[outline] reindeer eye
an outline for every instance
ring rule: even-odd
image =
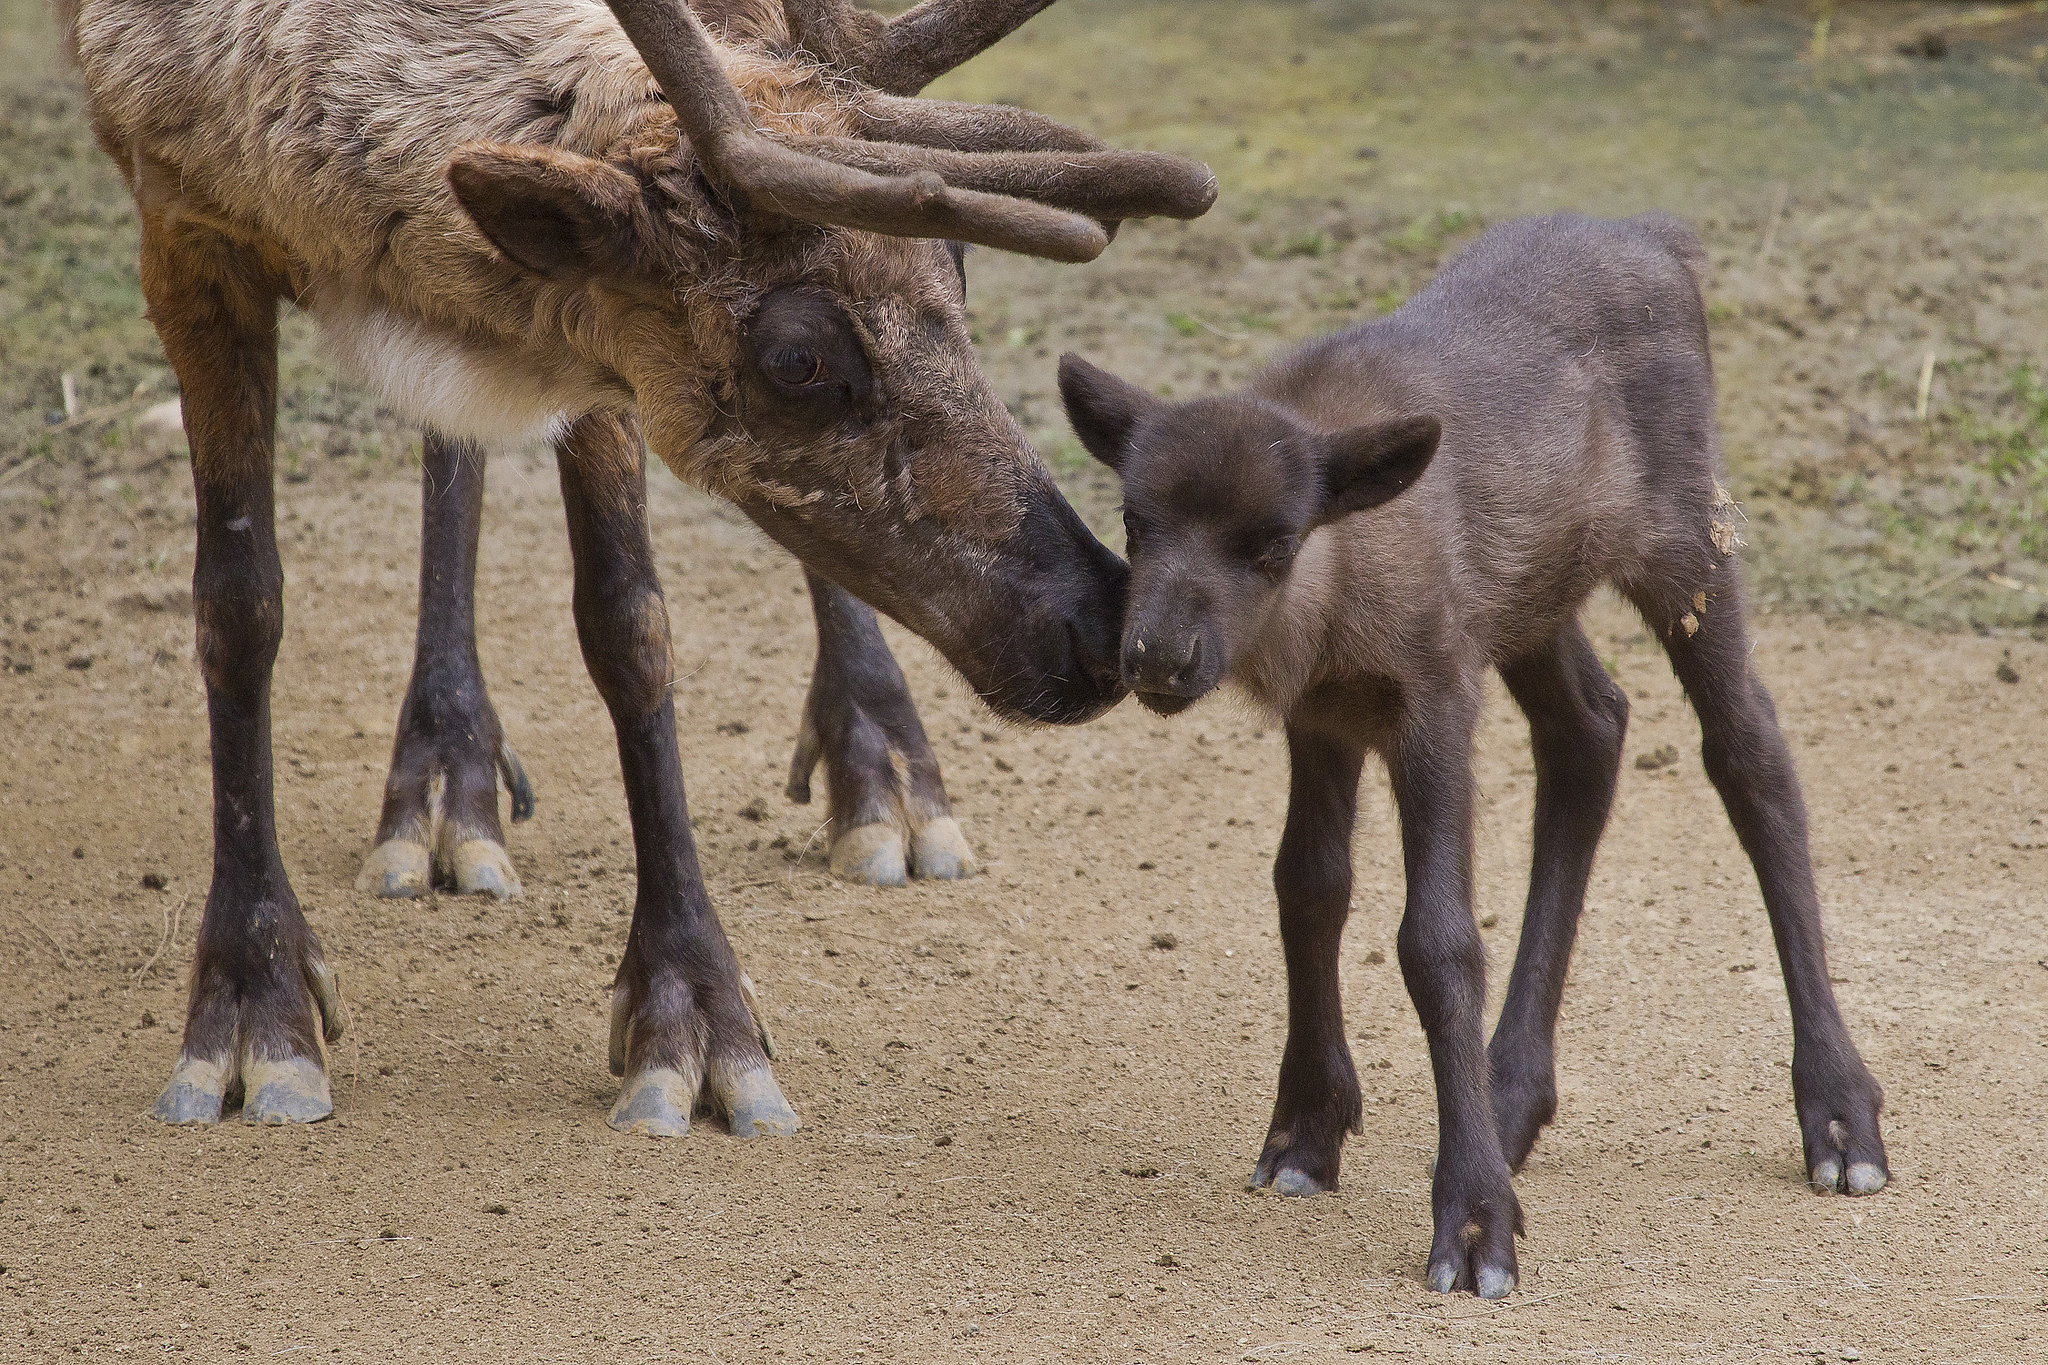
[[[810,387],[830,382],[831,374],[822,357],[812,350],[802,347],[785,347],[774,350],[764,359],[763,366],[770,378],[783,385],[797,388]]]
[[[1270,575],[1278,574],[1286,569],[1299,550],[1299,539],[1292,535],[1286,535],[1269,542],[1254,560],[1254,565],[1260,572]]]

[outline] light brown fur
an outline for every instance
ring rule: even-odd
[[[932,245],[806,225],[777,241],[742,241],[689,180],[690,154],[642,61],[598,0],[506,0],[483,21],[467,8],[387,1],[263,0],[259,3],[82,0],[66,18],[91,94],[96,133],[147,209],[168,223],[207,228],[274,264],[283,294],[318,317],[341,356],[398,407],[452,435],[501,440],[558,431],[583,411],[639,406],[653,447],[681,477],[732,498],[792,505],[825,481],[878,501],[910,491],[882,488],[869,450],[760,450],[734,438],[697,448],[724,399],[745,314],[764,289],[796,278],[831,277],[886,348],[933,320],[965,337],[947,266]],[[662,190],[655,277],[689,282],[673,292],[541,279],[509,262],[484,236],[450,191],[446,170],[460,148],[479,143],[550,149],[629,168]],[[727,70],[761,126],[790,135],[852,136],[859,91],[805,60],[773,56],[765,46],[786,38],[776,4],[746,4],[721,11]],[[938,468],[913,506],[951,516],[978,509],[994,531],[1007,530],[1021,467],[1005,478]],[[976,403],[985,422],[998,407],[977,374],[936,376],[933,381]],[[814,470],[801,490],[776,468],[794,460]],[[836,454],[824,472],[809,461]]]

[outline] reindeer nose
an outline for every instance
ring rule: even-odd
[[[1201,642],[1199,634],[1191,631],[1180,637],[1164,641],[1135,632],[1126,640],[1122,658],[1123,678],[1134,691],[1180,696],[1193,695],[1194,682],[1201,661]]]

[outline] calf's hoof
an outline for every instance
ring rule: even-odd
[[[1505,1298],[1519,1283],[1515,1240],[1523,1231],[1522,1210],[1508,1180],[1504,1163],[1496,1174],[1449,1173],[1440,1160],[1432,1200],[1436,1215],[1435,1234],[1426,1273],[1427,1285],[1436,1293],[1471,1292],[1486,1300]]]
[[[1882,1190],[1891,1177],[1880,1126],[1882,1090],[1854,1053],[1825,1058],[1815,1066],[1796,1056],[1793,1069],[1795,1104],[1800,1121],[1809,1185],[1817,1192],[1867,1196]]]
[[[1246,1188],[1254,1191],[1262,1189],[1269,1190],[1276,1195],[1288,1197],[1309,1197],[1327,1192],[1333,1187],[1297,1168],[1286,1166],[1271,1170],[1262,1162],[1249,1179]]]
[[[1268,1190],[1281,1196],[1308,1197],[1337,1189],[1342,1149],[1347,1133],[1358,1132],[1362,1124],[1362,1099],[1354,1076],[1347,1070],[1290,1075],[1284,1067],[1279,1092],[1261,1155],[1246,1185],[1249,1190]]]

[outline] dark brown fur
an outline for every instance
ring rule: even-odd
[[[1301,347],[1232,396],[1169,405],[1069,356],[1060,381],[1077,433],[1123,476],[1133,575],[1123,646],[1124,677],[1149,707],[1170,715],[1229,680],[1285,719],[1294,779],[1275,875],[1289,979],[1289,1034],[1271,1128],[1253,1183],[1297,1194],[1333,1187],[1343,1137],[1362,1117],[1338,999],[1337,950],[1349,903],[1356,786],[1367,750],[1386,761],[1400,817],[1408,889],[1398,957],[1429,1041],[1441,1117],[1429,1282],[1497,1296],[1514,1287],[1521,1212],[1509,1179],[1555,1110],[1553,1030],[1587,880],[1615,787],[1628,706],[1576,624],[1585,597],[1603,581],[1627,594],[1662,641],[1703,726],[1705,766],[1758,873],[1788,985],[1794,1030],[1792,1080],[1810,1180],[1817,1187],[1869,1194],[1889,1176],[1878,1121],[1882,1095],[1850,1040],[1829,985],[1799,786],[1768,695],[1751,670],[1727,499],[1719,487],[1713,387],[1694,238],[1681,224],[1655,215],[1620,223],[1565,217],[1517,221],[1487,234],[1396,315]],[[1497,668],[1530,722],[1538,779],[1534,864],[1523,933],[1504,1011],[1490,1048],[1483,1045],[1484,953],[1472,916],[1472,737],[1486,668]]]

